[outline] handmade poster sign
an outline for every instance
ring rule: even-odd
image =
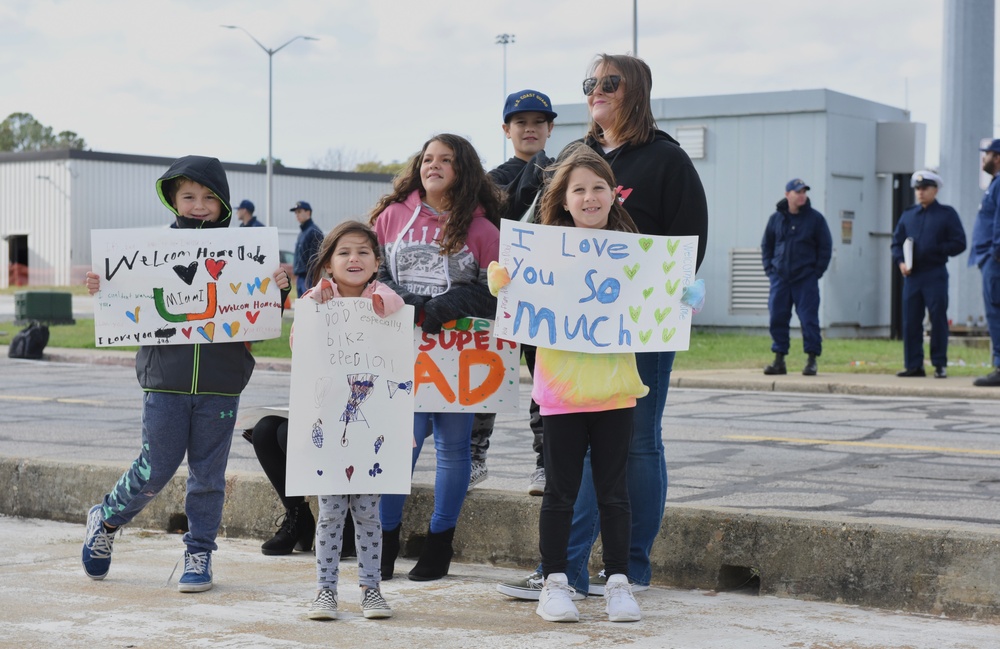
[[[245,342],[281,336],[281,297],[272,275],[279,267],[277,230],[273,228],[213,229],[165,229],[121,229],[92,231],[92,270],[100,276],[101,290],[95,296],[95,336],[97,346],[125,346],[167,344],[200,344],[237,341]]]
[[[406,305],[395,314],[383,318],[375,315],[371,299],[337,298],[321,304],[307,298],[296,301],[289,406],[286,495],[371,494],[406,494],[410,492],[414,399],[414,358],[412,334],[413,308]]]
[[[499,291],[495,336],[541,347],[592,353],[670,351],[685,350],[689,347],[692,310],[680,301],[684,287],[695,282],[697,236],[663,237],[570,227],[536,225],[504,220],[501,224],[500,264],[508,270],[512,282]]]
[[[439,334],[426,334],[418,327],[414,328],[415,357],[414,384],[416,395],[416,410],[426,412],[466,412],[509,413],[518,412],[520,368],[520,347],[516,343],[494,337],[492,331],[494,322],[481,318],[464,318],[445,324]]]

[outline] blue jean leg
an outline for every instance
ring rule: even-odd
[[[634,412],[634,421],[627,473],[632,521],[629,557],[629,579],[636,583],[647,586],[651,579],[650,551],[661,526],[665,507],[668,479],[662,435],[662,422],[675,352],[636,353],[637,366],[641,380],[650,390],[648,395],[638,400]],[[568,549],[567,576],[571,585],[582,592],[587,592],[589,585],[588,565],[592,547],[601,530],[589,454],[584,463],[583,478],[576,502]]]
[[[434,497],[434,509],[429,527],[431,532],[438,533],[455,527],[466,495],[471,471],[470,440],[474,414],[470,413],[414,413],[414,438],[417,445],[413,450],[411,469],[416,463],[426,437],[433,435],[436,454],[436,463]],[[401,524],[406,495],[387,494],[382,497],[380,507],[382,525],[385,530],[394,530]]]

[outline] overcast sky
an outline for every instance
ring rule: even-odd
[[[0,0],[0,113],[27,112],[56,131],[74,130],[96,151],[176,157],[187,154],[213,155],[225,161],[253,163],[267,155],[268,56],[243,32],[219,28],[224,24],[240,25],[271,49],[300,34],[320,39],[295,42],[273,56],[273,151],[287,166],[308,167],[334,150],[353,162],[371,159],[387,162],[408,158],[434,133],[449,131],[471,138],[488,169],[502,162],[503,47],[495,42],[498,34],[514,34],[514,43],[507,46],[507,91],[532,88],[548,93],[555,104],[582,102],[581,79],[596,52],[621,53],[633,50],[633,0],[317,0],[141,0]],[[841,0],[837,2],[702,0],[638,0],[638,54],[653,68],[653,98],[824,88],[911,110],[913,120],[927,124],[927,162],[934,165],[939,157],[943,0]]]

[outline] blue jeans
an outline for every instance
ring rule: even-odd
[[[633,583],[648,585],[651,579],[650,551],[661,526],[665,507],[668,479],[662,435],[662,421],[675,352],[636,353],[637,368],[642,381],[649,389],[649,394],[637,401],[627,468],[627,476],[631,514],[631,534],[628,576]],[[585,460],[583,478],[574,509],[568,549],[567,575],[570,585],[585,593],[589,590],[588,565],[592,547],[600,532],[599,514],[588,452]]]
[[[239,396],[188,395],[154,392],[144,394],[142,417],[142,448],[138,457],[103,500],[103,516],[107,525],[116,526],[126,524],[142,511],[172,478],[187,453],[189,475],[187,481],[185,507],[189,528],[183,539],[188,551],[194,553],[217,550],[215,541],[221,521],[225,492],[225,476],[239,401]]]
[[[1000,264],[990,255],[980,268],[982,275],[982,287],[986,320],[992,344],[993,363],[994,367],[1000,367]]]
[[[470,413],[414,413],[414,438],[417,446],[413,449],[411,470],[416,463],[425,439],[433,434],[436,454],[436,467],[434,491],[434,509],[429,527],[431,532],[439,533],[456,527],[458,519],[468,488],[471,471],[470,441],[474,414]],[[380,511],[383,530],[395,530],[400,526],[406,495],[387,494],[381,497]]]

